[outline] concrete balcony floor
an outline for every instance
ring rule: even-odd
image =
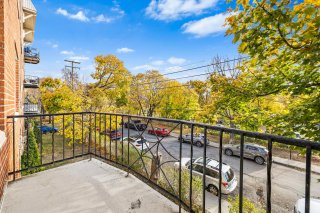
[[[155,213],[178,212],[178,206],[130,174],[127,178],[125,172],[111,166],[98,160],[92,159],[91,161],[86,160],[52,169],[25,177],[20,180],[9,184],[5,194],[2,213],[33,213],[37,212],[46,213],[53,213],[57,212],[61,213],[82,212],[108,213],[115,212],[150,212]]]

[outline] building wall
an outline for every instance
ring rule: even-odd
[[[4,144],[0,146],[0,199],[3,193],[3,188],[10,177],[7,176],[8,172],[13,171],[13,150],[15,150],[15,167],[18,168],[20,164],[20,157],[19,148],[23,121],[15,121],[15,135],[17,140],[13,143],[13,119],[7,119],[8,115],[23,114],[22,102],[23,100],[23,88],[24,68],[23,45],[23,30],[22,26],[23,16],[21,2],[21,0],[0,0],[0,131],[5,131],[6,140]]]

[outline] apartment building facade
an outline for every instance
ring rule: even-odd
[[[12,115],[20,115],[24,113],[24,87],[25,77],[24,73],[25,53],[25,46],[33,42],[36,17],[37,12],[31,0],[0,0],[0,201],[3,194],[7,181],[13,177],[8,177],[8,172],[13,170],[14,167],[19,169],[20,163],[19,161],[23,145],[23,135],[24,123],[17,120],[7,119],[7,116]],[[15,138],[13,135],[13,125],[15,129]],[[14,157],[16,161],[12,161]]]

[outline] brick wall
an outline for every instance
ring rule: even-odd
[[[7,116],[17,114],[22,114],[22,107],[21,102],[23,99],[23,94],[22,79],[24,75],[23,41],[22,34],[23,31],[22,26],[22,18],[23,16],[21,4],[21,0],[0,0],[0,130],[5,132],[7,140],[0,148],[0,199],[3,193],[3,189],[8,179],[13,177],[7,177],[8,171],[12,171],[13,165],[13,149],[15,148],[16,158],[16,168],[18,168],[20,164],[19,142],[22,125],[22,121],[17,121],[15,125],[16,127],[16,141],[14,144],[13,141],[12,120],[6,118]]]

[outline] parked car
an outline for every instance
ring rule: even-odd
[[[244,157],[247,158],[254,160],[257,164],[261,165],[265,164],[266,161],[268,157],[268,150],[264,147],[259,145],[253,144],[244,144],[244,148],[243,153]],[[229,156],[234,156],[232,155],[239,156],[240,156],[240,145],[238,144],[236,145],[230,144],[223,146],[224,153]]]
[[[108,130],[105,130],[99,133],[102,135],[108,135],[113,140],[121,139],[122,135],[122,133],[120,131],[116,130],[111,130],[110,132],[110,129],[106,129]]]
[[[294,213],[305,213],[305,198],[300,198],[302,199],[299,199],[296,203],[294,207]],[[320,201],[319,199],[315,199],[311,198],[310,201],[310,213],[319,213],[320,207]]]
[[[43,134],[50,133],[54,133],[58,132],[58,128],[54,127],[47,126],[43,125],[44,126],[38,126],[38,127],[41,131]]]
[[[149,134],[165,137],[170,135],[170,134],[169,130],[165,128],[153,128],[155,129],[150,129],[148,130],[148,134]]]
[[[125,128],[133,129],[134,130],[139,131],[143,131],[147,128],[147,124],[141,123],[141,120],[132,120],[129,122],[125,122],[124,124]]]
[[[124,143],[125,142],[128,142],[128,140],[130,144],[135,147],[140,151],[145,151],[149,149],[150,145],[144,137],[139,137],[133,136],[131,137],[127,137],[123,138]]]
[[[193,145],[196,145],[198,147],[202,147],[205,143],[204,135],[200,134],[195,134],[193,138]],[[181,140],[182,140],[183,144],[184,142],[191,143],[191,134],[185,134],[187,135],[183,135]],[[209,140],[207,138],[206,143],[209,144]],[[180,140],[180,137],[177,139]]]
[[[210,158],[206,158],[206,186],[207,190],[215,195],[219,195],[219,161]],[[237,186],[237,180],[235,175],[234,172],[230,166],[224,163],[222,165],[222,176],[221,174],[222,180],[221,189],[223,194],[229,194],[234,191]],[[203,175],[203,158],[201,157],[196,159],[184,158],[181,159],[181,166],[184,169],[191,169],[191,160],[192,162],[192,172],[194,175],[202,177]],[[178,161],[174,165],[176,169],[179,168],[180,164]]]

